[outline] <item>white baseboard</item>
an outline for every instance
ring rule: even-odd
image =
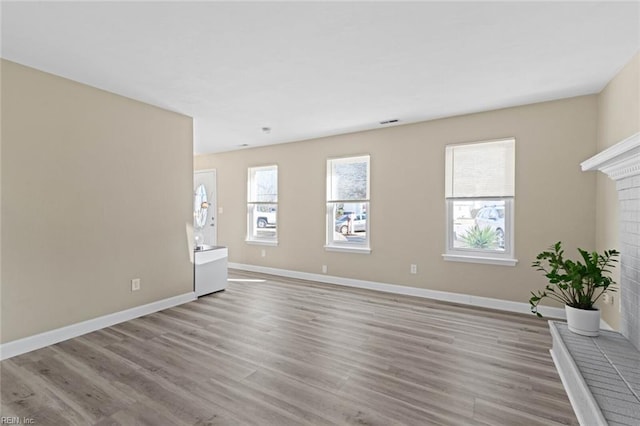
[[[328,275],[310,273],[274,268],[235,263],[229,262],[229,268],[262,273],[339,285],[373,290],[432,299],[512,312],[531,314],[530,307],[528,303],[510,301],[506,300],[455,293],[391,284],[332,276]],[[545,317],[559,319],[567,319],[563,308],[540,306],[539,311]]]
[[[192,301],[196,299],[195,292],[190,292],[184,294],[168,298],[99,317],[27,337],[9,342],[0,345],[0,360],[6,359],[41,348],[91,332],[123,322]]]
[[[339,285],[345,286],[432,299],[512,312],[530,314],[530,307],[527,303],[455,293],[348,278],[251,265],[229,262],[229,268]],[[116,324],[192,301],[196,299],[195,293],[191,292],[121,311],[24,338],[9,342],[0,345],[0,360],[6,359],[41,348]],[[541,306],[540,311],[546,318],[566,319],[564,309],[553,307]],[[614,330],[605,321],[601,319],[601,329],[608,330]]]

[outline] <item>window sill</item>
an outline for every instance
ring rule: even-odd
[[[489,264],[493,265],[508,266],[514,266],[518,263],[518,259],[506,258],[484,257],[479,256],[475,256],[452,254],[442,254],[445,261],[463,262],[472,263]]]
[[[369,254],[371,253],[371,249],[366,247],[355,247],[343,246],[329,245],[325,245],[324,247],[326,251],[342,252],[349,253]]]
[[[244,241],[248,244],[255,245],[270,246],[274,246],[272,247],[278,246],[278,241],[258,240],[250,240],[248,239]]]

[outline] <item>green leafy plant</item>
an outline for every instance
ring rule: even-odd
[[[495,248],[497,245],[497,241],[498,237],[496,231],[488,227],[480,228],[476,225],[468,230],[464,236],[461,236],[461,240],[466,243],[469,247],[473,248],[482,249],[486,249]]]
[[[564,258],[564,252],[560,241],[547,250],[539,254],[531,266],[542,272],[549,281],[544,290],[531,292],[532,296],[529,301],[531,305],[531,311],[539,317],[543,317],[538,311],[538,305],[542,299],[547,298],[557,301],[577,309],[594,310],[594,304],[607,290],[612,292],[616,289],[608,288],[616,283],[607,275],[611,273],[610,269],[618,260],[619,252],[615,250],[606,250],[601,254],[584,250],[579,248],[581,259],[576,261]]]

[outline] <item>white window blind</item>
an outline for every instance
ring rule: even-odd
[[[513,197],[515,192],[515,140],[511,139],[465,144],[447,145],[446,150],[446,182],[445,189],[447,198]]]

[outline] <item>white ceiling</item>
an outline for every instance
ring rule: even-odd
[[[598,92],[640,48],[639,2],[506,3],[502,2],[149,2],[134,3],[58,2],[2,2],[2,57],[29,66],[194,117],[196,154],[240,149],[240,145],[258,146],[381,127],[381,120],[400,119],[400,124]],[[273,128],[269,135],[262,132],[264,126]]]

